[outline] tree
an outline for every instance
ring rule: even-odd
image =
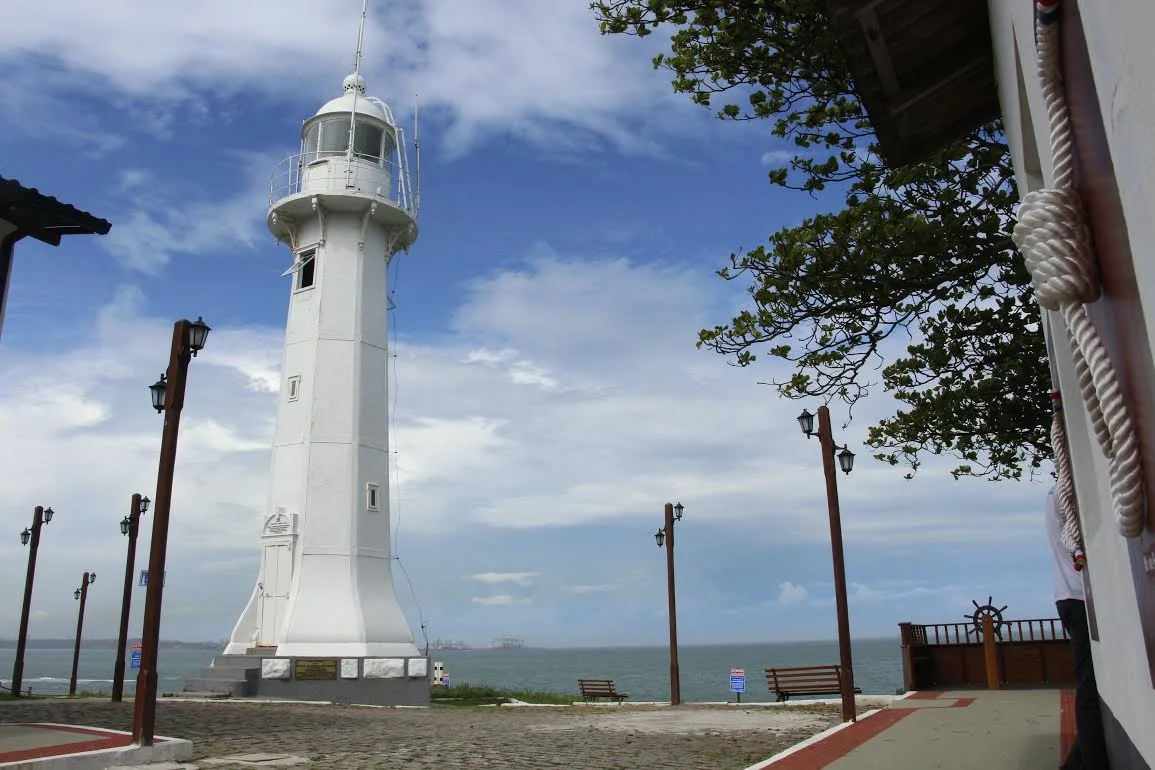
[[[1010,238],[1017,195],[1009,154],[999,121],[984,125],[918,164],[892,170],[879,162],[872,132],[820,0],[596,0],[592,4],[604,34],[648,35],[661,28],[670,29],[670,51],[655,58],[654,65],[673,72],[673,88],[707,108],[724,95],[718,117],[729,120],[769,120],[772,135],[794,143],[793,159],[768,174],[772,184],[815,194],[822,190],[843,195],[844,208],[775,232],[764,246],[730,256],[721,278],[749,281],[750,306],[728,322],[700,332],[698,343],[745,367],[764,354],[792,363],[791,377],[772,383],[783,397],[841,399],[852,406],[879,384],[868,379],[874,371],[903,408],[869,428],[867,441],[879,459],[916,470],[925,454],[952,454],[960,460],[953,474],[1015,479],[1050,458],[1047,355],[1029,277]]]

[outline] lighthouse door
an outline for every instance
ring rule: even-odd
[[[278,632],[285,618],[292,579],[293,563],[293,545],[296,527],[296,516],[287,514],[284,509],[278,508],[275,514],[266,520],[263,532],[261,574],[258,590],[258,611],[257,616],[258,646],[275,646],[279,643]]]
[[[291,547],[287,544],[272,544],[264,546],[262,564],[262,581],[260,591],[260,635],[259,644],[263,646],[273,646],[278,643],[277,633],[284,618],[288,600],[292,566]]]

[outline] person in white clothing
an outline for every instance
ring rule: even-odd
[[[1056,487],[1052,486],[1047,496],[1046,513],[1046,530],[1055,566],[1054,591],[1058,615],[1070,640],[1074,657],[1076,681],[1075,700],[1077,737],[1075,745],[1061,766],[1061,770],[1108,770],[1109,765],[1099,699],[1093,666],[1083,580],[1081,554],[1072,553],[1061,540],[1062,524]]]

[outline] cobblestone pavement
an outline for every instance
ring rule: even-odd
[[[193,760],[259,752],[295,754],[310,759],[307,770],[358,770],[362,768],[507,768],[511,770],[546,768],[689,770],[726,770],[746,767],[838,722],[837,706],[795,706],[779,708],[707,707],[569,707],[561,708],[437,707],[429,709],[377,709],[324,705],[217,701],[213,702],[160,702],[157,713],[156,734],[190,739],[194,744]],[[132,704],[101,701],[34,701],[0,707],[0,722],[53,722],[131,730]]]

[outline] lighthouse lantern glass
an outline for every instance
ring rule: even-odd
[[[319,152],[320,157],[325,157],[345,154],[348,148],[350,120],[348,115],[322,119],[320,123]]]
[[[381,159],[382,141],[384,130],[380,127],[364,121],[358,121],[355,129],[354,146],[354,152],[357,157],[379,163]]]
[[[319,132],[319,124],[314,123],[306,129],[303,141],[303,154],[305,164],[317,159]]]

